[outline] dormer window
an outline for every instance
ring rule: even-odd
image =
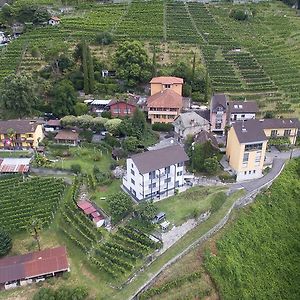
[[[164,89],[170,89],[171,88],[171,84],[164,84]]]
[[[218,106],[216,110],[219,111],[223,111],[223,109],[220,105],[219,108]]]

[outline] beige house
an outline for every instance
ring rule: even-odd
[[[151,89],[151,95],[153,95],[167,89],[170,89],[177,93],[177,94],[182,95],[183,78],[182,80],[182,78],[167,76],[162,76],[160,77],[155,77],[150,81]]]
[[[227,141],[226,154],[230,166],[235,172],[237,177],[237,181],[240,181],[258,178],[263,176],[262,173],[268,139],[263,129],[262,122],[254,119],[243,121],[238,121],[233,124],[228,133]]]
[[[43,140],[44,136],[42,124],[39,123],[35,120],[30,120],[24,119],[22,120],[14,120],[0,121],[0,148],[9,149],[13,150],[16,149],[25,149],[34,148],[38,147],[39,142]]]
[[[296,142],[297,135],[300,127],[300,123],[298,119],[296,118],[291,118],[289,119],[264,119],[259,121],[263,124],[262,125],[265,133],[268,138],[278,138],[285,137],[289,138],[291,144],[294,145]]]
[[[205,119],[195,112],[193,110],[192,112],[188,112],[180,114],[174,121],[173,124],[175,133],[181,138],[185,139],[188,135],[195,135],[203,130],[208,131],[210,130],[210,125],[209,121]]]

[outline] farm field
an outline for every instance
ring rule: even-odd
[[[208,71],[214,92],[223,92],[238,100],[257,100],[261,109],[274,111],[278,115],[300,115],[300,73],[299,40],[300,20],[296,15],[295,11],[278,1],[236,5],[228,4],[216,4],[206,5],[194,2],[185,3],[181,2],[155,0],[144,2],[136,0],[129,3],[125,2],[118,4],[98,4],[81,5],[69,14],[62,16],[62,23],[56,27],[43,27],[30,30],[11,43],[7,48],[2,48],[0,60],[0,80],[12,72],[18,70],[30,72],[38,69],[45,64],[43,57],[35,58],[31,56],[31,49],[36,46],[43,52],[50,44],[63,42],[67,47],[71,48],[84,37],[92,42],[97,32],[108,30],[114,34],[117,40],[136,39],[146,42],[157,43],[160,50],[165,55],[160,55],[161,61],[168,62],[170,54],[167,44],[178,43],[178,49],[183,45],[193,51],[197,46],[201,53],[202,61]],[[246,22],[237,21],[229,17],[229,13],[232,7],[236,8],[255,9],[255,16]],[[101,51],[113,53],[111,47],[103,47]],[[107,60],[112,61],[109,54]],[[239,51],[232,51],[238,47]],[[99,52],[95,47],[94,52]]]
[[[299,225],[300,208],[298,199],[299,189],[299,169],[300,163],[299,159],[291,162],[269,189],[258,196],[255,203],[239,212],[234,213],[232,218],[222,230],[202,245],[189,253],[161,274],[155,283],[148,291],[141,295],[141,299],[172,299],[172,295],[180,295],[183,299],[196,297],[214,299],[218,299],[219,295],[223,299],[252,299],[256,298],[267,299],[297,299],[300,293],[296,275],[297,271],[298,251],[300,242],[298,233]],[[200,280],[187,281],[178,284],[179,280],[193,273],[200,273]]]

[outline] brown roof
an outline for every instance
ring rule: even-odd
[[[59,127],[61,124],[60,125],[60,120],[58,119],[52,119],[48,121],[47,121],[46,125],[51,126]]]
[[[211,107],[212,111],[215,111],[217,107],[222,106],[226,111],[227,100],[226,96],[223,94],[215,94],[215,96],[214,94],[212,98],[211,102],[212,100]]]
[[[61,130],[60,133],[59,131],[55,137],[56,140],[78,140],[79,136],[80,135],[76,132],[69,130]]]
[[[182,108],[183,103],[182,100],[182,96],[181,96],[172,90],[171,89],[167,89],[165,90],[157,93],[149,97],[147,103],[147,107],[156,107],[175,108]]]
[[[8,129],[12,129],[11,128],[15,130],[16,134],[33,133],[34,133],[38,124],[37,123],[37,122],[30,120],[26,120],[22,119],[24,120],[11,120],[3,121],[5,120],[0,121],[0,133],[5,134],[7,134]]]
[[[188,161],[189,159],[187,155],[182,147],[178,145],[173,145],[175,146],[171,146],[156,150],[148,151],[138,154],[132,156],[131,158],[135,164],[141,174],[145,174],[149,172],[169,166],[178,163]]]
[[[167,84],[183,84],[183,79],[178,77],[165,76],[161,76],[159,77],[155,77],[151,79],[150,83],[154,83]]]
[[[108,104],[108,106],[112,106],[112,105],[120,103],[124,103],[128,105],[136,107],[136,103],[134,101],[130,100],[127,101],[123,100],[118,100],[115,99],[111,100]]]
[[[49,19],[52,20],[57,21],[61,21],[59,20],[61,19],[55,16],[53,16]]]
[[[263,129],[262,122],[256,119],[250,119],[248,120],[242,121],[238,121],[236,122],[232,125],[234,129],[238,139],[240,143],[246,143],[255,142],[266,141],[267,139]]]
[[[256,101],[230,101],[229,103],[228,101],[228,106],[230,113],[255,113],[259,111]]]
[[[66,249],[65,247],[59,247],[55,248],[46,249],[41,251],[30,253],[24,255],[7,257],[0,260],[0,283],[1,283],[40,276],[51,273],[61,271],[66,271],[69,267],[68,265]]]
[[[217,140],[214,135],[210,132],[203,130],[202,131],[198,133],[195,137],[194,141],[197,143],[203,144],[209,141],[213,147],[218,148],[218,144]]]
[[[300,124],[299,119],[295,118],[285,119],[277,119],[273,118],[275,119],[265,119],[261,120],[263,128],[266,129],[270,129],[275,128],[273,129],[280,128],[300,128]]]

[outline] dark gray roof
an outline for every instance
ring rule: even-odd
[[[21,120],[16,119],[14,120],[9,120],[3,121],[5,120],[0,120],[0,133],[5,134],[6,134],[9,129],[14,129],[16,134],[22,134],[26,133],[35,132],[38,122],[30,120],[24,119],[19,119]]]
[[[258,112],[258,107],[256,101],[230,101],[229,103],[228,101],[228,106],[230,113],[254,113]]]
[[[209,141],[213,147],[218,148],[218,142],[215,136],[210,132],[203,130],[196,135],[194,140],[196,143],[203,144]]]
[[[178,163],[186,161],[189,159],[187,155],[182,147],[178,145],[173,145],[175,146],[171,146],[156,150],[148,151],[138,154],[134,155],[131,157],[136,166],[141,174],[145,174],[149,172],[169,166]]]
[[[262,123],[260,120],[254,119],[249,119],[251,120],[239,121],[235,122],[233,125],[235,132],[240,143],[247,143],[264,141],[268,140],[264,132],[263,128]]]
[[[298,119],[297,118],[281,119],[277,119],[273,118],[275,119],[265,119],[261,120],[263,128],[266,129],[270,129],[275,128],[273,129],[280,128],[300,128],[300,123]]]
[[[213,95],[212,99],[211,108],[214,112],[215,111],[217,107],[222,106],[226,111],[227,104],[227,100],[225,94],[217,94]]]
[[[195,112],[203,118],[209,121],[210,123],[210,110],[206,109],[207,110],[195,110]]]

